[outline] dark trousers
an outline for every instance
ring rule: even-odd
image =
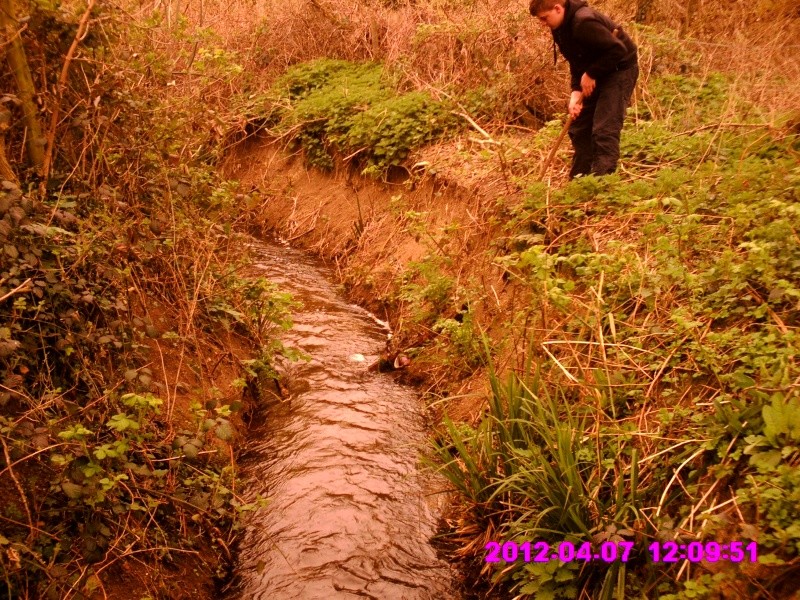
[[[570,126],[569,135],[575,151],[569,179],[581,174],[603,175],[615,172],[619,158],[620,135],[625,115],[639,72],[638,65],[622,71],[614,71],[597,83],[594,93],[583,101],[583,107],[579,115]]]

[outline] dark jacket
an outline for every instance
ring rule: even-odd
[[[603,78],[613,71],[626,69],[634,66],[637,62],[637,48],[629,36],[611,19],[588,6],[586,0],[566,0],[564,20],[558,28],[552,31],[553,38],[559,49],[570,65],[572,91],[581,91],[580,80],[584,72],[601,84]]]

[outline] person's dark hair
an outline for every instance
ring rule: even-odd
[[[532,16],[537,17],[539,13],[551,10],[557,5],[564,5],[566,0],[531,0],[529,6],[529,11]]]

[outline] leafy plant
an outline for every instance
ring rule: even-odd
[[[496,244],[505,251],[493,260],[530,298],[511,321],[528,324],[533,341],[527,358],[538,366],[522,363],[503,382],[493,374],[489,414],[472,430],[449,425],[435,448],[444,473],[467,501],[466,531],[477,529],[493,539],[585,540],[608,534],[644,540],[681,536],[754,539],[765,549],[758,560],[783,576],[759,579],[744,566],[729,576],[754,593],[780,593],[780,577],[789,577],[797,552],[798,380],[796,326],[798,322],[798,199],[797,134],[760,120],[760,112],[731,96],[729,77],[713,74],[701,78],[683,75],[653,81],[649,117],[625,128],[621,172],[607,177],[580,177],[560,187],[532,184],[523,203],[507,209],[506,238]],[[711,598],[722,590],[720,578],[700,577],[687,583],[674,581],[674,571],[651,572],[639,556],[626,566],[585,565],[570,580],[566,572],[518,563],[504,565],[493,574],[522,596],[572,597],[576,581],[579,594],[600,598],[659,593]],[[465,551],[477,556],[483,548],[474,541]],[[553,132],[547,128],[538,134],[549,140]]]
[[[443,267],[448,260],[437,255],[430,255],[422,260],[411,264],[403,275],[398,298],[403,301],[407,302],[413,307],[414,315],[413,320],[420,323],[434,322],[438,320],[441,315],[449,313],[458,300],[454,297],[455,287],[455,280],[445,273]]]
[[[602,431],[591,432],[588,410],[571,406],[567,389],[545,385],[540,366],[527,362],[522,372],[532,374],[524,378],[512,373],[503,379],[496,374],[490,363],[489,379],[492,391],[489,401],[489,413],[474,430],[461,431],[446,419],[446,438],[434,444],[434,455],[440,471],[474,505],[483,519],[494,521],[495,539],[561,541],[620,540],[643,533],[637,530],[643,500],[639,486],[639,457],[637,449],[619,441],[615,429],[607,425]],[[583,586],[596,585],[602,597],[613,592],[624,593],[625,577],[618,563],[611,565],[608,577],[575,563],[561,565],[555,561],[549,566],[520,562],[509,564],[495,574],[494,580],[512,579],[514,591],[539,597],[573,597]]]
[[[76,41],[92,41],[92,59],[71,70],[63,95],[42,93],[48,110],[72,116],[56,122],[54,162],[48,181],[37,182],[18,164],[21,184],[3,180],[0,192],[0,484],[0,596],[28,598],[90,597],[102,589],[113,567],[136,561],[153,569],[180,564],[188,569],[215,562],[221,572],[239,513],[256,507],[237,498],[234,470],[225,451],[235,439],[235,419],[243,404],[210,389],[190,391],[184,382],[195,358],[215,348],[226,325],[267,361],[274,334],[288,323],[289,299],[268,283],[249,276],[234,225],[243,221],[239,189],[216,174],[218,115],[211,108],[201,113],[189,96],[163,94],[175,64],[153,49],[153,30],[134,26],[125,31],[113,8],[92,22],[91,35]],[[55,89],[64,57],[77,31],[77,18],[55,2],[30,4],[32,14],[24,38],[42,51],[30,52],[49,89]],[[234,54],[205,49],[198,54],[203,74],[197,81],[207,106],[212,87],[239,75]],[[210,384],[209,370],[198,364],[202,384]],[[77,82],[94,81],[91,99]],[[197,411],[188,408],[188,396],[197,399]],[[20,143],[13,130],[8,139],[12,146]],[[190,549],[206,545],[202,557]]]
[[[319,59],[290,68],[276,83],[267,99],[259,98],[265,107],[253,106],[251,119],[260,120],[272,128],[277,135],[288,135],[304,150],[308,163],[324,169],[333,168],[335,157],[355,159],[370,172],[382,172],[389,166],[401,164],[411,150],[437,139],[453,127],[455,122],[446,105],[421,92],[399,93],[387,77],[382,66],[375,63],[358,63],[329,59]]]

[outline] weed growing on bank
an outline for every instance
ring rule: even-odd
[[[534,183],[521,206],[512,210],[500,266],[531,291],[529,349],[517,372],[504,377],[491,373],[490,413],[472,430],[448,425],[434,451],[443,472],[468,502],[463,534],[472,541],[464,551],[480,560],[487,540],[601,541],[611,539],[633,540],[636,550],[628,563],[500,564],[498,569],[484,563],[483,571],[521,597],[695,597],[781,597],[792,592],[799,552],[800,372],[797,365],[800,294],[800,248],[798,207],[800,139],[788,125],[761,121],[758,110],[732,98],[727,77],[714,75],[702,81],[675,75],[658,80],[649,88],[659,94],[645,120],[629,124],[623,135],[622,171],[614,176],[580,178],[558,189]],[[652,564],[643,551],[653,540],[758,542],[759,563]]]
[[[266,97],[258,96],[250,101],[250,120],[268,129],[271,134],[279,138],[286,138],[294,147],[302,149],[308,164],[323,169],[333,169],[335,159],[362,165],[368,173],[382,175],[388,167],[401,165],[412,150],[433,141],[455,127],[456,122],[447,105],[435,100],[426,93],[414,91],[401,93],[396,84],[391,82],[381,65],[376,63],[358,63],[329,59],[317,59],[291,68],[278,79]]]
[[[239,513],[256,508],[238,497],[233,450],[235,423],[243,409],[241,388],[254,373],[269,368],[275,332],[288,326],[288,298],[267,281],[248,276],[248,262],[233,226],[243,221],[245,196],[215,173],[215,105],[198,114],[190,96],[165,97],[158,82],[170,83],[171,66],[149,43],[148,34],[157,22],[129,28],[112,7],[93,16],[104,21],[80,46],[64,94],[58,97],[45,92],[56,87],[51,79],[41,94],[47,110],[71,116],[54,130],[53,170],[42,184],[15,160],[21,184],[4,180],[0,192],[0,536],[0,595],[17,598],[79,598],[147,593],[176,597],[213,592],[213,577],[224,574]],[[76,31],[77,16],[59,5],[34,5],[25,40],[34,66],[54,80]],[[201,94],[233,80],[240,72],[214,53],[202,51],[203,77],[195,82]],[[24,136],[14,128],[9,135],[9,156],[17,156]],[[240,378],[217,389],[214,373],[223,369]],[[243,365],[233,351],[240,347],[257,357]],[[183,585],[169,590],[170,577],[183,572]]]

